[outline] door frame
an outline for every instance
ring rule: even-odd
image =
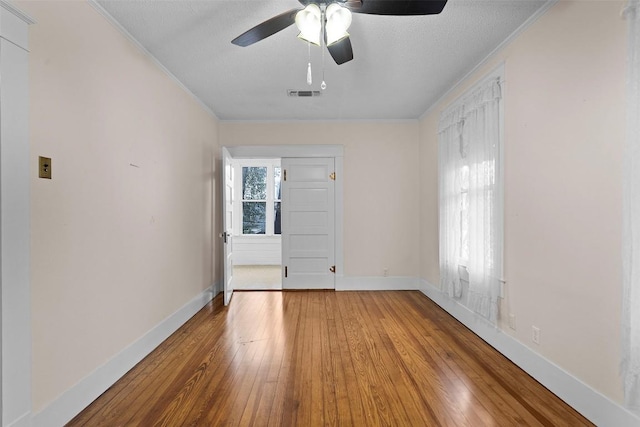
[[[0,0],[0,14],[2,22],[0,38],[8,44],[13,52],[21,52],[24,56],[20,62],[10,61],[2,64],[3,68],[11,66],[11,75],[18,71],[21,78],[6,86],[14,88],[9,94],[3,94],[3,101],[12,108],[16,116],[2,123],[2,137],[0,144],[3,158],[0,167],[2,194],[0,202],[0,330],[0,425],[28,425],[32,414],[32,371],[31,367],[32,349],[31,317],[30,242],[30,189],[31,179],[28,126],[28,84],[28,27],[36,21],[7,1]]]
[[[341,145],[266,145],[262,146],[245,145],[241,146],[225,146],[231,156],[234,160],[243,159],[260,159],[293,157],[298,158],[316,158],[321,157],[334,158],[336,178],[335,185],[335,264],[336,267],[335,288],[338,289],[338,284],[344,276],[344,257],[343,240],[344,222],[343,218],[344,180],[344,147]]]
[[[235,188],[234,183],[235,179],[234,172],[233,158],[226,148],[222,146],[221,150],[222,160],[222,183],[223,187],[222,192],[222,196],[223,200],[222,205],[223,209],[222,213],[223,259],[222,269],[223,275],[223,302],[225,306],[229,305],[233,294],[233,259],[232,255],[233,249],[233,228],[234,216],[233,209]],[[231,215],[230,222],[227,214],[229,211],[229,205],[231,205]],[[229,191],[228,182],[232,183]],[[231,268],[229,268],[229,260],[231,260]],[[230,234],[226,231],[231,230]]]

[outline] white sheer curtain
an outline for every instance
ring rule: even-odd
[[[469,308],[494,322],[497,318],[497,308],[502,270],[502,222],[499,181],[500,173],[500,104],[501,94],[500,85],[497,80],[492,80],[476,91],[472,95],[465,103],[465,118],[463,135],[464,147],[469,168],[469,261],[467,266],[469,274],[469,291],[468,304]]]
[[[500,170],[501,94],[500,80],[495,78],[481,84],[459,103],[445,111],[441,116],[439,128],[440,226],[440,261],[441,287],[455,297],[461,297],[458,265],[466,265],[469,276],[469,283],[467,304],[469,308],[495,323],[497,319],[498,300],[502,270],[502,218]]]
[[[623,302],[622,335],[622,370],[625,392],[625,401],[628,407],[636,410],[640,409],[640,1],[630,0],[624,14],[628,22],[628,40],[627,111],[627,140],[625,151],[623,206]]]
[[[450,297],[461,298],[461,285],[458,273],[458,267],[460,263],[461,247],[461,211],[460,207],[461,183],[460,171],[462,167],[462,135],[464,107],[459,105],[451,108],[443,113],[440,119],[439,128],[439,208],[440,212],[439,219],[440,273],[441,289],[447,291]]]

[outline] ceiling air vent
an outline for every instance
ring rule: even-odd
[[[289,97],[317,97],[321,95],[321,91],[300,90],[288,90],[287,93]]]

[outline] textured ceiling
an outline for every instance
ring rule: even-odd
[[[295,0],[208,0],[204,1],[184,0],[96,0],[107,12],[222,120],[353,120],[414,119],[419,117],[450,88],[484,58],[544,4],[546,0],[450,0],[440,15],[410,17],[382,16],[354,14],[350,30],[355,59],[338,67],[326,52],[324,71],[327,87],[319,98],[289,98],[286,90],[319,90],[322,79],[322,49],[311,46],[313,86],[306,85],[308,45],[296,38],[297,29],[292,26],[249,47],[240,47],[229,43],[232,39],[266,19],[301,5]]]

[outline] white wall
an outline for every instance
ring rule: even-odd
[[[213,221],[215,168],[213,159],[217,150],[217,120],[205,110],[86,2],[50,1],[17,3],[38,22],[30,30],[30,47],[31,223],[33,358],[33,409],[36,414],[211,285],[219,274],[214,269]],[[37,155],[52,157],[53,180],[37,179]]]
[[[419,269],[418,262],[418,121],[400,122],[306,122],[268,123],[220,122],[219,144],[225,146],[245,145],[328,144],[344,145],[344,275],[348,277],[368,277],[383,276],[383,270],[387,267],[389,276],[417,277]]]
[[[436,286],[439,282],[438,262],[437,181],[437,123],[440,112],[459,95],[501,62],[505,63],[505,272],[507,292],[501,308],[500,329],[617,403],[622,403],[622,389],[618,369],[620,360],[621,240],[621,187],[623,134],[625,127],[625,23],[619,15],[624,2],[603,2],[561,1],[465,81],[424,117],[420,124],[421,206],[421,277]],[[541,328],[540,346],[531,342],[532,324]],[[508,313],[516,316],[517,331],[510,330],[506,322]]]
[[[281,236],[235,236],[233,239],[233,265],[281,265],[282,261],[282,251]]]

